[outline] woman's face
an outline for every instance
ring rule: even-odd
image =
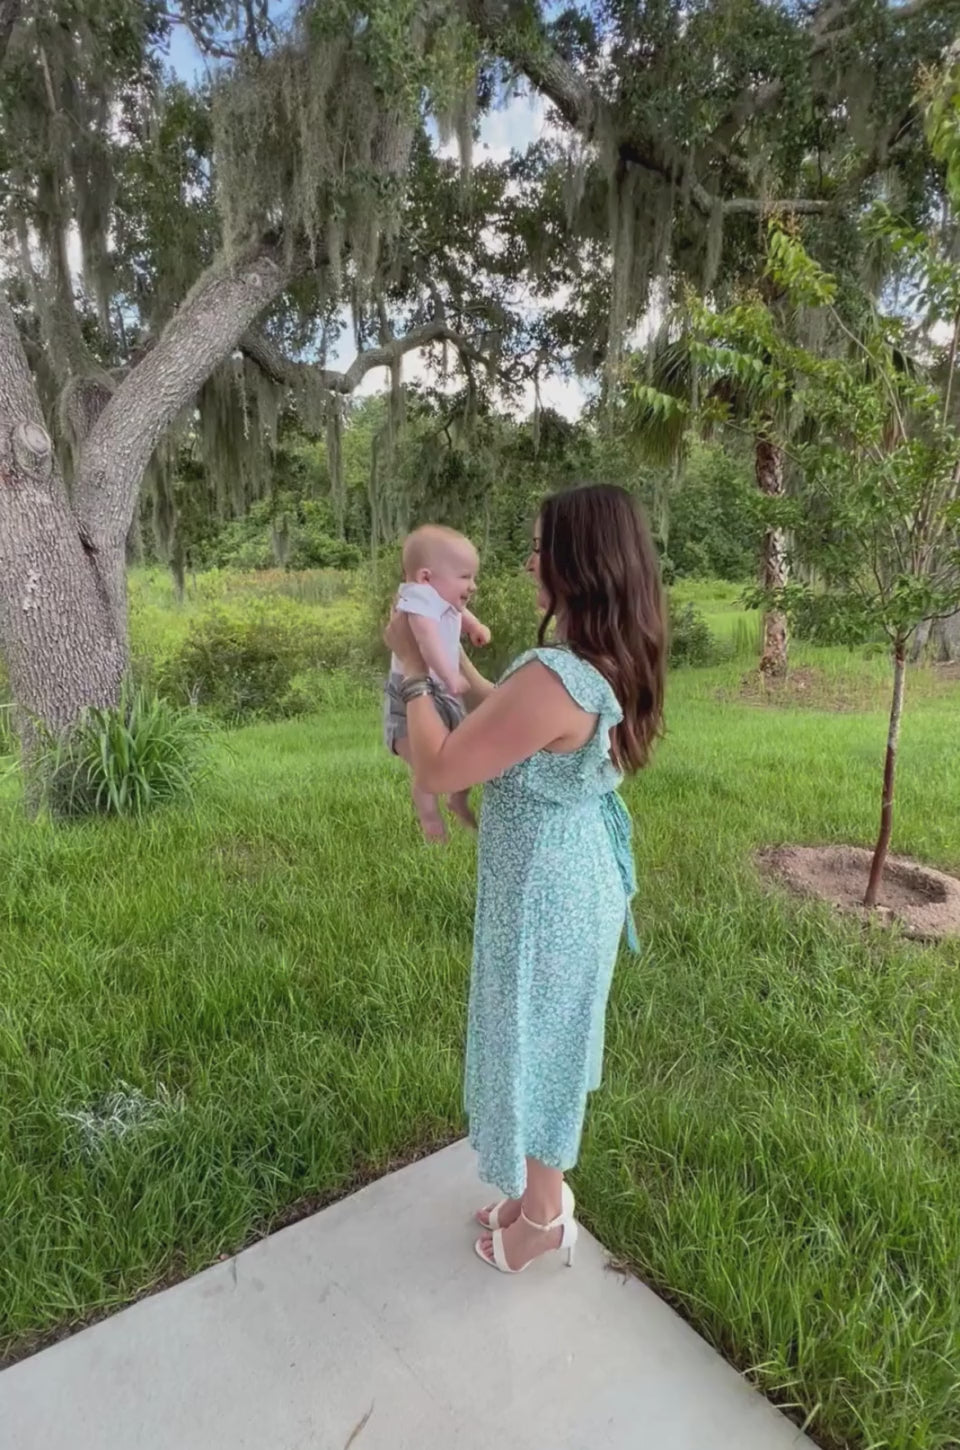
[[[531,574],[538,586],[537,595],[537,606],[542,611],[546,611],[549,606],[549,599],[542,585],[540,568],[541,526],[539,518],[534,527],[533,533],[532,548],[525,567],[527,572]]]

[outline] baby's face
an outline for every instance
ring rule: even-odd
[[[476,551],[465,542],[462,546],[451,545],[438,554],[431,567],[421,572],[445,602],[462,611],[467,607],[476,590],[476,579],[479,563]]]

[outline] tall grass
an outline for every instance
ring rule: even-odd
[[[728,636],[732,657],[739,661],[759,661],[762,652],[763,634],[763,619],[758,612],[738,614],[734,616]]]
[[[283,1219],[297,1202],[317,1203],[401,1158],[461,1132],[460,1079],[473,900],[473,842],[462,834],[427,862],[410,813],[405,776],[381,751],[376,707],[347,708],[323,716],[236,731],[190,813],[173,808],[143,823],[93,821],[69,831],[23,823],[9,781],[0,800],[0,1118],[0,1327],[7,1349],[208,1263]],[[885,727],[882,704],[867,713],[755,708],[734,702],[742,667],[731,665],[672,677],[666,740],[655,764],[627,792],[637,828],[641,957],[622,959],[611,996],[605,1085],[593,1102],[575,1187],[584,1217],[617,1258],[633,1264],[766,1391],[810,1419],[812,1433],[831,1447],[945,1450],[960,1441],[960,942],[924,948],[879,929],[869,931],[761,885],[751,861],[758,846],[872,839]],[[957,686],[916,695],[904,723],[896,847],[945,868],[960,871]],[[815,655],[820,669],[874,670],[847,656]]]

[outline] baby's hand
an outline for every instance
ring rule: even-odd
[[[473,645],[480,648],[486,647],[491,641],[491,633],[490,629],[479,621],[477,621],[468,627],[467,632],[468,638]]]

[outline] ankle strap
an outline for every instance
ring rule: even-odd
[[[542,1232],[546,1232],[562,1226],[565,1220],[563,1211],[553,1220],[546,1224],[537,1223],[528,1218],[521,1203],[520,1217],[525,1224],[532,1229]]]

